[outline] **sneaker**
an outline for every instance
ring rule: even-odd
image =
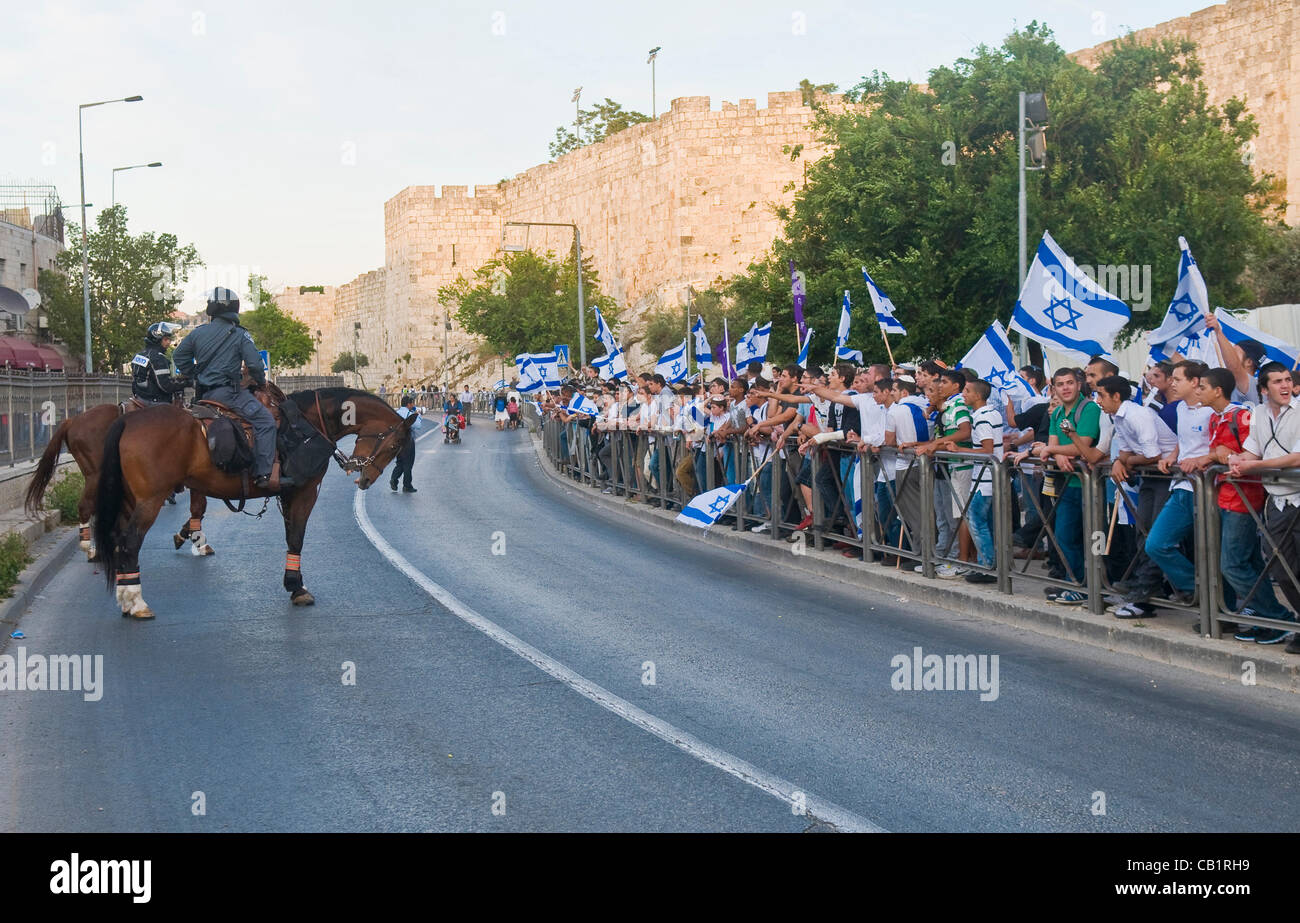
[[[982,572],[972,571],[965,574],[964,579],[967,583],[976,584],[996,584],[998,579],[996,575]]]
[[[936,576],[943,579],[954,579],[962,576],[967,573],[966,569],[949,564],[944,564],[937,567],[935,571]]]
[[[1168,598],[1171,603],[1183,606],[1190,606],[1195,604],[1194,596],[1181,591],[1175,590],[1170,593]]]
[[[1087,602],[1088,598],[1086,594],[1077,590],[1069,589],[1064,589],[1054,596],[1048,596],[1049,600],[1060,605],[1081,605]]]
[[[1104,595],[1103,600],[1107,603],[1108,611],[1126,604],[1128,602],[1126,598],[1117,594]]]
[[[612,495],[614,491],[612,487],[605,487],[601,492],[602,494],[607,495]]]
[[[918,574],[922,574],[924,570],[924,565],[919,563],[918,564],[906,566],[905,569]]]
[[[1135,603],[1126,603],[1114,609],[1113,615],[1116,619],[1129,620],[1143,618],[1153,618],[1157,616],[1154,608],[1148,607]]]
[[[398,490],[398,486],[397,482],[390,481],[390,489],[395,492]]]
[[[1259,644],[1269,645],[1279,643],[1283,641],[1292,634],[1290,631],[1281,629],[1261,629],[1255,638],[1255,642]]]
[[[413,493],[418,492],[418,489],[413,486],[406,486],[402,489],[404,493]]]
[[[1300,654],[1300,633],[1297,633],[1284,649],[1284,652],[1291,654]]]
[[[754,533],[764,533],[770,531],[770,522],[762,522],[755,526],[751,527],[750,531]]]
[[[1246,642],[1252,642],[1256,641],[1261,633],[1268,629],[1263,629],[1257,626],[1247,626],[1233,635],[1234,639]]]

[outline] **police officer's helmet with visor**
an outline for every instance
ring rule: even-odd
[[[148,328],[146,336],[146,344],[150,346],[156,346],[161,348],[163,338],[172,336],[183,328],[181,325],[168,322],[158,322],[153,324]]]

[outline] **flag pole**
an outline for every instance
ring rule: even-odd
[[[890,345],[887,334],[883,325],[880,325],[880,331],[885,344],[890,361],[891,370],[897,366]]]

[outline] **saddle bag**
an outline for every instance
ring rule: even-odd
[[[282,420],[277,435],[278,448],[282,459],[282,477],[290,479],[294,484],[302,484],[324,473],[334,452],[334,446],[313,426],[303,417],[300,408],[291,400],[286,400],[279,405]]]
[[[207,440],[213,464],[219,469],[227,473],[236,474],[252,467],[254,458],[252,449],[239,425],[225,415],[220,415],[208,425]]]

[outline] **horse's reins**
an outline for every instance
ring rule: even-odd
[[[364,439],[377,439],[374,452],[364,459],[359,460],[345,455],[337,446],[336,440],[331,438],[325,430],[327,425],[320,404],[318,388],[313,391],[318,418],[321,422],[321,434],[334,450],[333,455],[335,461],[345,473],[352,473],[360,471],[374,462],[379,452],[379,448],[405,421],[401,419],[382,433],[360,434],[356,436],[357,441]]]

